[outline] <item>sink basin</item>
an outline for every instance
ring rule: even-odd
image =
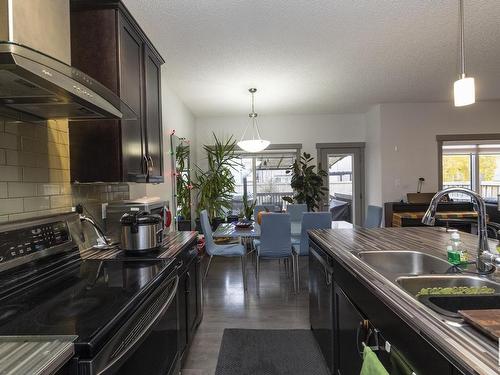
[[[496,282],[475,276],[459,275],[427,275],[423,276],[404,276],[396,278],[396,283],[402,288],[415,297],[419,293],[422,288],[445,287],[480,287],[485,286],[494,289],[496,294],[500,294],[500,284]]]
[[[386,276],[409,275],[436,274],[445,273],[451,266],[448,262],[443,259],[417,251],[362,251],[357,254],[358,257],[382,274]]]
[[[448,317],[455,318],[461,318],[457,311],[464,310],[500,309],[500,294],[494,294],[492,295],[427,295],[418,297],[419,301],[433,310]]]

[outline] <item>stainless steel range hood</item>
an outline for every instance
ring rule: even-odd
[[[135,118],[133,111],[116,95],[97,81],[78,70],[62,62],[43,53],[22,45],[11,42],[0,42],[0,116],[6,116],[21,121],[38,121],[42,120],[66,118],[70,120],[111,119],[120,119]]]

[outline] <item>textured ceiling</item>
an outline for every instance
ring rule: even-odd
[[[452,84],[458,73],[458,0],[214,0],[125,0],[126,5],[166,59],[168,84],[197,117],[247,113],[249,109],[248,87],[257,87],[256,108],[261,115],[290,113],[332,113],[363,112],[372,104],[385,102],[446,101],[452,98]],[[500,99],[500,0],[465,0],[468,73],[476,78],[478,100]]]

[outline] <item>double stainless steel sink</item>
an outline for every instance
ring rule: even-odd
[[[500,308],[500,283],[481,276],[447,273],[452,265],[445,260],[432,255],[417,251],[404,251],[393,250],[389,251],[362,251],[355,254],[364,262],[408,293],[414,298],[422,302],[435,311],[448,317],[458,318],[457,311],[468,307],[495,308]],[[424,288],[441,288],[455,287],[473,287],[477,288],[484,287],[491,288],[494,292],[488,297],[484,295],[467,295],[465,299],[463,295],[450,295],[433,298],[420,298],[416,295]]]

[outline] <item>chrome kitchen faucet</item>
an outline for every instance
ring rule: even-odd
[[[478,214],[478,226],[479,240],[476,265],[479,272],[487,272],[491,270],[493,266],[492,262],[500,263],[500,256],[490,253],[488,240],[487,225],[486,218],[487,218],[485,201],[480,195],[473,191],[465,188],[455,187],[451,187],[442,190],[434,195],[426,212],[422,220],[423,224],[431,226],[435,224],[435,217],[438,205],[442,198],[450,193],[454,193],[456,192],[470,196],[472,199],[474,207]]]

